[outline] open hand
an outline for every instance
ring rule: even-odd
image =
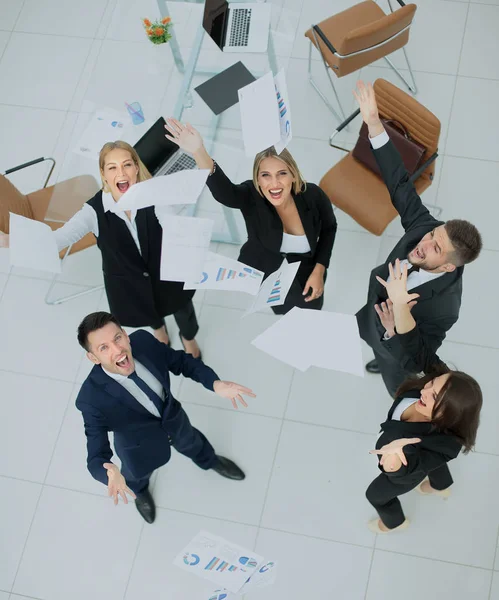
[[[3,232],[0,232],[0,248],[8,248],[9,246],[9,235]]]
[[[375,310],[379,317],[381,323],[390,337],[393,337],[395,334],[395,319],[393,311],[393,304],[391,300],[387,298],[387,301],[379,304],[374,305]]]
[[[392,442],[383,446],[377,450],[371,450],[369,454],[376,454],[381,455],[380,463],[381,467],[390,456],[394,455],[407,467],[407,460],[403,451],[403,448],[407,445],[415,444],[421,442],[421,438],[401,438]]]
[[[103,466],[107,470],[108,480],[108,493],[110,497],[113,497],[114,503],[116,506],[118,503],[119,496],[121,496],[125,504],[128,504],[127,493],[135,500],[136,496],[134,492],[127,487],[125,479],[119,470],[117,466],[112,463],[104,463]]]
[[[400,260],[396,259],[394,268],[390,262],[388,266],[389,270],[390,279],[389,283],[378,276],[375,278],[386,288],[389,298],[393,304],[408,304],[411,309],[416,303],[416,299],[420,297],[418,293],[409,294],[407,290],[407,264],[401,269],[400,264]]]
[[[356,89],[352,92],[359,105],[362,117],[365,123],[369,126],[378,124],[380,121],[379,114],[373,87],[371,83],[365,84],[362,80],[358,80]]]
[[[189,124],[184,125],[176,119],[167,118],[165,128],[169,135],[165,133],[165,137],[179,146],[179,148],[191,154],[194,154],[203,148],[203,141],[201,135],[194,127]]]
[[[230,399],[234,408],[238,409],[237,400],[244,407],[248,406],[244,399],[242,398],[242,394],[255,398],[257,396],[248,388],[233,382],[217,380],[214,384],[214,392],[221,397]]]

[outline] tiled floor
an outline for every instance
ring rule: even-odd
[[[499,600],[498,510],[499,487],[498,396],[499,331],[496,266],[499,256],[497,185],[499,173],[499,133],[498,1],[419,0],[409,51],[420,90],[418,97],[443,121],[438,176],[425,198],[443,208],[443,218],[460,217],[472,220],[482,231],[486,249],[479,261],[466,269],[462,315],[442,347],[442,357],[478,378],[486,396],[476,452],[451,464],[456,483],[449,502],[409,494],[402,500],[413,525],[405,533],[378,539],[365,528],[373,513],[363,494],[377,469],[369,451],[390,402],[378,377],[362,378],[312,368],[305,375],[259,352],[248,343],[274,320],[272,315],[259,314],[240,320],[249,298],[237,294],[209,292],[195,296],[201,327],[199,337],[206,359],[221,375],[252,387],[259,396],[238,413],[192,382],[177,378],[173,387],[193,421],[207,434],[219,451],[238,461],[248,474],[245,483],[232,483],[197,469],[178,454],[153,482],[159,517],[153,526],[145,526],[132,505],[115,508],[86,470],[84,432],[73,400],[90,367],[75,340],[75,327],[85,314],[107,305],[101,291],[53,308],[43,304],[49,281],[44,274],[9,268],[7,250],[0,253],[0,600],[30,598],[45,600],[207,600],[214,587],[173,567],[173,557],[195,533],[204,528],[281,562],[276,584],[247,596],[249,600],[296,600],[303,598],[354,600],[442,600]],[[149,121],[172,112],[181,83],[168,47],[152,47],[144,38],[139,19],[158,15],[156,0],[0,0],[0,171],[43,155],[58,159],[53,182],[81,173],[97,173],[96,164],[72,152],[91,112],[101,106],[123,111],[124,103],[139,100]],[[326,144],[335,122],[306,81],[307,43],[302,35],[309,25],[350,5],[353,0],[277,0],[273,5],[273,28],[279,63],[286,68],[295,135],[291,147],[307,180],[316,182],[341,155]],[[394,222],[381,239],[367,233],[345,215],[338,212],[339,229],[326,290],[326,309],[354,313],[364,302],[369,271],[384,258],[402,231]],[[237,107],[226,112],[214,154],[233,178],[248,178],[251,164],[242,152]],[[57,292],[68,293],[102,282],[98,254],[94,248],[71,259]],[[194,3],[169,3],[184,57],[193,43],[202,8]],[[347,110],[354,108],[351,91],[356,79],[396,78],[382,62],[337,82]],[[224,56],[206,39],[200,63],[228,65],[241,57],[254,71],[266,70],[263,56]],[[11,177],[25,193],[41,186],[45,167],[35,166]],[[207,193],[200,200],[200,213],[222,221],[221,212]],[[202,126],[209,114],[199,99],[185,117]],[[235,246],[213,245],[220,252],[237,257]],[[347,143],[354,141],[356,125],[342,136]],[[314,55],[314,68],[320,77],[322,67]]]

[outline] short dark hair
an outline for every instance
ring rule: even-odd
[[[482,239],[480,233],[474,225],[465,220],[457,219],[453,219],[446,222],[444,226],[454,250],[450,255],[450,261],[457,266],[461,266],[469,263],[475,260],[479,255],[482,248]]]
[[[482,391],[477,381],[470,376],[460,371],[454,371],[446,369],[442,369],[418,379],[409,379],[402,384],[397,391],[396,396],[400,397],[409,390],[421,390],[430,381],[437,376],[446,372],[450,374],[448,379],[438,394],[432,413],[431,423],[436,430],[456,436],[463,446],[463,453],[468,453],[475,446],[480,414],[483,402]]]
[[[77,338],[80,345],[83,348],[88,352],[89,348],[88,338],[89,334],[106,326],[107,324],[112,323],[116,324],[121,329],[121,325],[116,317],[110,313],[102,311],[98,312],[95,312],[88,315],[84,318],[78,327],[77,334]]]

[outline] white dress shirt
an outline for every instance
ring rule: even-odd
[[[288,254],[289,253],[295,253],[297,254],[310,252],[311,250],[308,240],[306,235],[294,235],[283,232],[282,244],[281,245],[280,252]]]
[[[400,421],[403,413],[406,409],[416,403],[418,399],[410,398],[403,398],[394,410],[392,416],[392,420],[396,420]]]
[[[135,382],[127,377],[120,374],[112,373],[103,368],[103,371],[110,377],[116,381],[121,385],[145,408],[152,414],[160,419],[161,416],[156,407],[149,397],[137,386]],[[165,392],[161,383],[141,363],[134,359],[135,366],[135,370],[138,376],[164,401]]]

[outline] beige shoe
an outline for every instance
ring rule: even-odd
[[[381,519],[377,518],[368,522],[368,527],[371,532],[378,534],[386,534],[391,533],[397,531],[401,531],[408,528],[410,521],[406,518],[402,524],[395,528],[391,529],[387,531],[382,530],[379,525],[380,520]]]
[[[432,495],[440,497],[446,500],[450,497],[451,493],[451,489],[450,487],[443,490],[436,490],[429,492],[425,491],[421,488],[422,484],[426,481],[428,481],[428,478],[427,478],[422,482],[415,488],[418,493],[422,495]]]

